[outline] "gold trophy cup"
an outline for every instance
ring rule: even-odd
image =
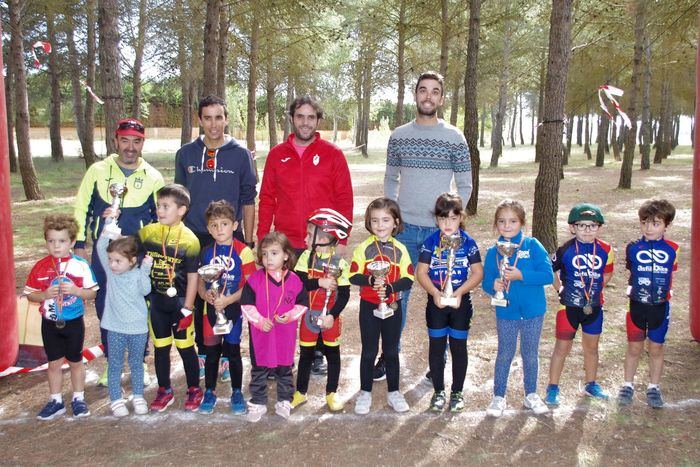
[[[197,272],[200,276],[207,283],[211,284],[210,289],[216,298],[220,293],[219,288],[220,286],[218,281],[224,272],[225,270],[224,266],[215,264],[210,264],[200,267]],[[214,335],[222,335],[227,334],[231,331],[233,324],[231,320],[227,320],[223,312],[219,310],[215,310],[216,316],[216,322],[213,328]]]
[[[509,266],[509,262],[508,258],[518,250],[519,246],[518,244],[507,241],[498,241],[496,244],[497,251],[503,258],[500,268],[500,276],[503,281],[506,270]],[[498,291],[491,300],[491,304],[494,306],[499,306],[503,307],[508,306],[508,302],[503,291]]]
[[[441,248],[448,248],[447,265],[447,272],[445,282],[440,299],[440,304],[444,307],[456,307],[458,301],[454,294],[452,278],[456,256],[456,252],[462,244],[462,239],[461,234],[458,232],[451,235],[441,235]]]
[[[373,261],[366,266],[369,272],[375,279],[375,281],[379,279],[384,280],[390,272],[391,263],[387,261]],[[374,316],[381,319],[385,319],[390,317],[394,314],[394,310],[389,307],[383,300],[377,308],[373,310]]]

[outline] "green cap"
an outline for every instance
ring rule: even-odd
[[[592,221],[600,224],[604,224],[605,220],[601,210],[597,205],[586,203],[578,203],[571,210],[568,217],[568,224],[572,224],[581,221]]]

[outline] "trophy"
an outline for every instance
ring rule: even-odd
[[[500,274],[501,280],[504,280],[506,270],[509,266],[509,262],[508,258],[518,250],[519,245],[508,241],[497,241],[496,247],[499,254],[503,256],[503,259],[500,266]],[[498,291],[491,300],[491,304],[494,306],[499,306],[503,307],[508,306],[508,302],[503,291]]]
[[[391,263],[387,261],[373,261],[366,266],[369,272],[375,279],[375,281],[379,279],[384,280],[390,271]],[[375,317],[382,319],[390,318],[394,314],[394,310],[389,307],[383,300],[373,312]]]
[[[201,278],[207,283],[211,284],[210,288],[215,298],[219,296],[219,285],[218,281],[225,270],[224,266],[216,264],[210,264],[200,267],[197,271]],[[216,322],[213,328],[214,335],[220,335],[227,334],[231,331],[233,324],[231,320],[227,320],[223,312],[219,310],[215,310],[216,316]]]
[[[118,239],[121,234],[121,230],[118,226],[116,215],[114,213],[119,209],[122,200],[127,191],[127,187],[121,183],[114,183],[109,186],[109,191],[112,197],[111,207],[112,209],[112,214],[105,219],[105,224],[104,228],[109,239]]]
[[[340,265],[340,257],[336,255],[332,255],[328,260],[328,262],[323,267],[326,277],[333,278],[337,280],[341,275],[343,270]],[[317,320],[317,325],[320,327],[322,323],[322,318],[326,316],[328,312],[328,305],[330,298],[332,294],[332,290],[328,289],[327,288],[323,308]]]
[[[440,299],[440,304],[444,307],[457,307],[457,298],[453,296],[454,290],[453,291],[452,277],[456,256],[456,252],[462,244],[462,239],[461,234],[458,232],[451,235],[441,235],[441,248],[448,248],[447,265],[447,273],[445,282]]]

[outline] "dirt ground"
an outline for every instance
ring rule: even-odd
[[[700,347],[689,338],[688,322],[689,245],[691,174],[692,156],[676,156],[644,173],[635,168],[632,190],[618,191],[619,163],[596,169],[578,156],[566,170],[560,194],[560,243],[569,237],[565,221],[569,209],[574,203],[586,200],[601,205],[609,223],[599,235],[615,245],[615,274],[608,288],[604,332],[601,340],[599,382],[614,395],[622,382],[622,366],[626,343],[624,323],[626,275],[623,256],[626,243],[639,236],[636,210],[641,201],[653,196],[666,196],[678,207],[677,218],[667,236],[681,245],[662,387],[667,404],[663,410],[648,409],[644,396],[647,378],[647,360],[644,356],[637,375],[636,396],[633,406],[619,409],[615,402],[590,401],[582,395],[583,376],[580,346],[577,340],[561,380],[563,404],[548,415],[535,417],[522,407],[522,371],[518,355],[513,363],[508,392],[508,410],[500,420],[484,415],[492,394],[496,341],[494,314],[483,291],[474,293],[475,313],[469,338],[469,366],[465,388],[468,409],[462,414],[432,414],[427,411],[433,387],[425,380],[428,342],[424,319],[425,294],[415,285],[403,338],[401,386],[412,409],[404,415],[395,414],[386,404],[386,382],[375,383],[371,414],[363,417],[353,414],[354,398],[359,388],[359,334],[357,322],[357,291],[344,312],[343,363],[339,393],[348,402],[343,413],[331,414],[324,408],[324,378],[312,378],[309,403],[297,410],[287,422],[271,413],[256,425],[230,414],[228,405],[229,383],[219,383],[220,403],[211,417],[182,411],[185,383],[178,355],[173,351],[176,404],[163,414],[117,419],[110,416],[107,389],[94,387],[105,362],[103,358],[89,363],[86,394],[93,416],[80,420],[66,417],[50,422],[38,422],[34,417],[47,398],[46,374],[18,375],[0,379],[0,464],[212,464],[261,465],[284,462],[291,465],[535,464],[544,465],[694,465],[700,463]],[[507,153],[499,169],[482,169],[479,214],[468,220],[467,230],[477,239],[482,253],[493,243],[492,218],[494,205],[505,196],[523,200],[531,215],[536,166],[528,160],[533,150]],[[351,248],[365,237],[362,215],[368,202],[382,193],[383,165],[354,163],[351,167],[355,188],[355,229],[351,238]],[[539,392],[543,395],[553,346],[555,294],[549,289],[550,304],[540,348]],[[99,332],[93,310],[89,310],[87,346],[97,344]],[[156,382],[147,388],[146,398],[154,398]],[[25,266],[16,273],[20,285],[26,277]],[[248,365],[244,369],[244,395],[248,379]],[[70,394],[66,375],[64,395]],[[128,376],[122,381],[128,393]]]

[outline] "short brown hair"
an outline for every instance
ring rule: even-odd
[[[208,222],[212,219],[217,218],[224,218],[229,219],[233,222],[236,222],[236,217],[235,208],[227,201],[222,199],[222,200],[215,201],[211,201],[204,213],[206,221]]]
[[[308,95],[296,97],[289,107],[289,113],[290,117],[294,118],[295,111],[304,105],[309,105],[315,110],[318,121],[319,120],[323,119],[323,111],[319,102],[314,98]]]
[[[518,218],[521,224],[521,226],[525,226],[526,222],[526,217],[525,210],[521,202],[516,200],[510,199],[504,199],[497,205],[496,210],[494,216],[494,228],[497,228],[498,217],[501,211],[508,209],[512,210]]]
[[[116,253],[121,255],[130,260],[138,258],[141,247],[139,240],[134,236],[124,236],[126,237],[121,237],[110,242],[107,248],[107,253]]]
[[[58,231],[67,230],[71,241],[75,241],[77,237],[77,233],[79,229],[78,224],[74,216],[67,214],[49,214],[44,219],[43,234],[44,232],[44,239],[46,239],[47,232],[50,230]]]
[[[393,237],[404,230],[404,227],[399,206],[394,200],[383,197],[374,200],[368,205],[365,214],[365,220],[364,224],[367,231],[371,234],[373,234],[371,227],[371,223],[370,219],[371,215],[371,211],[383,209],[389,212],[397,223],[392,232]]]
[[[440,85],[441,91],[441,95],[444,95],[444,77],[440,74],[434,71],[426,71],[421,74],[418,78],[415,87],[414,92],[417,93],[420,83],[423,80],[430,79],[438,81]]]
[[[277,244],[281,246],[284,252],[288,257],[284,264],[284,268],[288,270],[293,270],[296,264],[296,256],[295,251],[288,238],[283,232],[275,231],[267,234],[259,243],[257,250],[257,260],[258,264],[262,265],[262,257],[263,249],[269,247],[270,245]]]
[[[168,197],[172,198],[179,207],[186,206],[189,210],[190,202],[190,194],[188,190],[185,186],[175,183],[164,186],[157,191],[157,199]]]
[[[456,193],[445,192],[438,196],[435,204],[434,213],[435,217],[447,217],[452,213],[460,217],[460,228],[465,230],[465,214],[463,206],[463,201],[460,195]]]
[[[666,226],[673,222],[675,217],[676,209],[667,199],[651,199],[644,202],[638,210],[639,221],[651,220],[658,218],[662,219]]]

